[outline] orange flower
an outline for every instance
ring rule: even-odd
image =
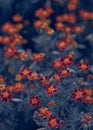
[[[84,96],[85,94],[83,90],[84,89],[75,89],[73,93],[72,92],[72,97],[78,101],[82,101],[81,100]]]
[[[28,74],[28,79],[31,80],[36,80],[38,78],[38,74],[36,72],[32,72]]]
[[[30,90],[34,90],[35,88],[35,84],[32,84],[31,82],[30,86]]]
[[[28,55],[28,53],[26,52],[22,52],[20,55],[21,60],[24,61],[27,59]]]
[[[82,119],[82,123],[85,124],[90,124],[92,121],[92,116],[89,114],[85,114],[83,118]]]
[[[15,91],[14,90],[14,85],[8,85],[7,87],[7,91],[8,90],[11,92]]]
[[[83,28],[79,26],[76,26],[72,28],[72,31],[76,33],[81,34],[83,32]]]
[[[86,95],[91,96],[93,94],[93,90],[90,88],[85,87],[84,89],[83,87],[83,91],[84,91]]]
[[[15,78],[16,81],[18,81],[22,79],[22,76],[19,74],[17,74]]]
[[[49,106],[53,107],[55,104],[54,100],[50,100],[48,103]]]
[[[39,20],[35,21],[34,22],[34,26],[35,28],[39,28],[43,25],[43,21]]]
[[[31,72],[29,68],[24,68],[20,71],[19,75],[20,73],[20,76],[27,78],[28,76]]]
[[[20,82],[16,82],[16,84],[14,86],[14,92],[19,92],[24,90],[24,86],[26,86],[24,84]]]
[[[56,44],[56,45],[60,51],[62,51],[67,47],[67,43],[61,40],[59,40]]]
[[[56,20],[59,24],[60,23],[63,21],[61,14],[60,16],[56,16]]]
[[[51,65],[56,69],[61,67],[61,65],[62,65],[60,60],[57,60],[53,61]]]
[[[90,13],[86,10],[83,9],[79,11],[79,15],[85,20],[89,20],[90,18]]]
[[[43,60],[44,56],[45,58],[45,53],[35,53],[32,55],[32,59],[37,62]]]
[[[48,27],[46,31],[47,31],[47,33],[51,35],[52,34],[54,34],[54,30],[52,28]]]
[[[12,47],[9,47],[5,48],[5,51],[4,56],[6,57],[10,57],[14,55],[17,51],[16,48]]]
[[[68,22],[68,23],[73,24],[75,24],[77,19],[75,14],[73,13],[71,13],[67,16],[69,17]]]
[[[46,118],[50,116],[51,116],[52,112],[49,111],[47,107],[42,107],[40,108],[38,114],[39,112],[39,116],[43,117],[41,118]]]
[[[63,56],[61,59],[61,64],[64,66],[71,66],[74,62],[72,58],[68,56]]]
[[[73,11],[77,9],[77,4],[75,4],[72,2],[68,2],[67,4],[67,8],[69,11]]]
[[[5,90],[5,85],[6,87],[5,83],[0,83],[0,91],[1,91]]]
[[[88,104],[92,104],[93,102],[93,97],[91,96],[85,96],[83,99],[84,103]]]
[[[93,79],[93,75],[92,74],[88,74],[87,77],[89,79]]]
[[[51,96],[57,93],[58,91],[57,87],[52,85],[48,85],[45,90],[47,94]]]
[[[79,69],[81,69],[83,71],[87,71],[89,68],[89,63],[87,62],[82,62],[78,64]]]
[[[1,92],[3,93],[0,94],[0,98],[4,101],[6,102],[8,100],[12,100],[12,96],[9,90],[5,90]]]
[[[2,31],[5,32],[6,32],[12,27],[14,26],[9,22],[5,23],[2,27]]]
[[[63,14],[62,15],[63,22],[67,22],[69,18],[68,14],[65,13]]]
[[[41,101],[39,97],[34,95],[33,94],[30,98],[29,102],[32,107],[36,107],[40,105]]]
[[[57,82],[61,81],[62,80],[59,74],[55,74],[53,77]]]
[[[63,30],[64,28],[64,24],[60,23],[62,22],[57,22],[55,25],[56,29],[59,30]]]
[[[65,26],[64,28],[64,32],[68,33],[72,33],[70,32],[72,31],[70,26]]]
[[[35,15],[36,17],[41,18],[48,18],[50,15],[48,11],[43,9],[44,8],[38,8],[40,9],[36,10]]]
[[[66,68],[63,69],[58,71],[58,74],[61,76],[67,77],[70,76],[70,71]]]
[[[51,116],[48,120],[48,126],[52,128],[59,128],[60,122],[60,120],[56,120],[58,119],[54,116]]]
[[[4,76],[0,75],[0,81],[1,83],[5,82],[5,78],[6,79]]]
[[[17,14],[12,17],[12,18],[14,22],[21,22],[23,18],[20,14]]]
[[[46,10],[49,14],[50,15],[54,13],[54,10],[50,7],[48,6],[45,8]]]
[[[13,40],[11,36],[3,36],[2,39],[2,43],[5,44],[11,44],[12,40]]]
[[[43,76],[41,77],[40,78],[40,84],[44,86],[47,86],[49,83],[48,77],[46,75],[45,77]]]

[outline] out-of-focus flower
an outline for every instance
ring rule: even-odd
[[[47,76],[40,76],[40,84],[44,86],[47,86],[49,84],[49,80]]]
[[[10,46],[10,47],[5,48],[4,55],[6,57],[10,57],[14,55],[17,51],[16,48]]]
[[[84,103],[88,104],[92,104],[93,102],[93,97],[89,95],[85,95],[87,96],[84,96],[83,101]]]
[[[10,91],[11,92],[15,91],[14,90],[14,86],[16,86],[14,84],[10,84],[9,86],[8,84],[6,89]]]
[[[92,116],[89,114],[85,114],[82,119],[82,124],[88,124],[89,125],[92,121]]]
[[[3,75],[0,75],[0,81],[1,83],[5,82],[5,78],[6,79]]]
[[[35,84],[31,83],[30,86],[30,90],[34,90],[36,88]]]
[[[33,94],[30,98],[29,102],[32,107],[36,107],[40,105],[41,101],[39,97],[34,95]]]
[[[36,10],[35,15],[36,17],[41,18],[48,18],[50,16],[50,12],[42,8],[38,8],[40,9]]]
[[[55,104],[54,100],[50,100],[48,103],[48,104],[50,107],[54,107],[55,105]]]
[[[48,120],[48,126],[52,128],[59,128],[60,124],[60,120],[56,120],[58,119],[54,116],[51,116]]]
[[[61,40],[57,41],[56,45],[60,51],[62,51],[67,47],[67,43],[64,41]]]
[[[81,34],[83,32],[83,28],[79,26],[75,26],[72,28],[72,32],[74,32],[78,34]]]
[[[79,14],[81,17],[82,18],[85,20],[89,20],[90,18],[90,12],[86,11],[88,10],[81,9],[79,12]]]
[[[69,20],[68,18],[68,23],[73,24],[75,24],[77,19],[75,14],[74,13],[70,13],[69,15],[68,13]]]
[[[40,61],[42,61],[45,56],[45,53],[35,53],[32,55],[32,59],[37,62]]]
[[[91,96],[93,94],[93,90],[90,88],[84,87],[83,89],[85,94],[89,96]]]
[[[5,89],[6,84],[4,83],[0,83],[0,91],[6,90]]]
[[[23,18],[20,14],[17,14],[12,17],[12,18],[14,22],[20,22],[24,19]]]
[[[63,30],[64,28],[64,24],[60,22],[57,22],[55,25],[56,29],[59,30]]]

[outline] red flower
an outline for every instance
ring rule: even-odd
[[[51,116],[48,120],[48,126],[52,128],[59,128],[60,122],[60,120],[56,120],[58,119],[54,116]]]
[[[61,66],[62,65],[60,60],[56,60],[52,62],[52,66],[55,68],[60,68]]]
[[[62,51],[67,47],[67,43],[61,40],[59,40],[56,44],[56,45],[60,51]]]
[[[47,76],[43,77],[45,76],[41,76],[40,79],[40,84],[46,86],[49,84],[49,80]]]
[[[62,22],[57,22],[55,25],[56,29],[59,30],[63,30],[64,28],[64,24],[60,23]]]
[[[47,18],[51,15],[50,14],[47,10],[42,9],[44,8],[39,8],[41,9],[36,10],[35,15],[36,17],[41,18]]]
[[[93,97],[91,96],[86,95],[83,99],[84,103],[88,104],[92,104],[93,102]]]
[[[87,71],[89,68],[89,63],[87,62],[82,62],[78,64],[78,67],[83,71]]]
[[[29,103],[33,106],[31,107],[36,107],[40,105],[41,102],[39,97],[37,96],[32,95],[30,98]]]
[[[85,114],[83,118],[82,119],[82,123],[85,124],[90,124],[92,121],[92,116],[89,114]]]
[[[14,55],[17,51],[16,48],[12,47],[7,47],[5,50],[4,56],[6,57],[10,57]]]
[[[42,107],[40,108],[38,114],[39,112],[39,116],[43,117],[41,118],[46,118],[50,116],[50,115],[53,113],[49,111],[47,107]]]
[[[38,74],[35,72],[30,73],[28,75],[28,79],[30,80],[34,80],[38,78]]]
[[[20,82],[16,82],[16,84],[14,86],[14,92],[19,92],[24,90],[24,86],[26,86],[24,84]]]
[[[80,101],[85,95],[84,91],[82,90],[84,89],[75,89],[73,93],[72,92],[72,97],[78,101]]]
[[[59,74],[55,74],[53,77],[57,82],[61,81],[62,79]]]
[[[47,94],[51,96],[57,93],[58,91],[57,87],[52,85],[48,85],[50,86],[47,86],[45,90]]]
[[[8,100],[12,100],[12,96],[9,90],[5,90],[1,92],[3,93],[0,94],[0,98],[4,101],[6,102]]]
[[[20,72],[19,74],[23,77],[27,78],[28,76],[31,72],[29,68],[23,68]]]
[[[63,66],[71,66],[74,62],[72,58],[68,56],[65,56],[61,58],[61,62]]]
[[[70,76],[70,71],[66,68],[63,69],[58,71],[58,74],[61,76],[65,76],[66,77]]]
[[[43,60],[44,56],[45,58],[45,53],[36,53],[32,55],[32,59],[37,62]]]

